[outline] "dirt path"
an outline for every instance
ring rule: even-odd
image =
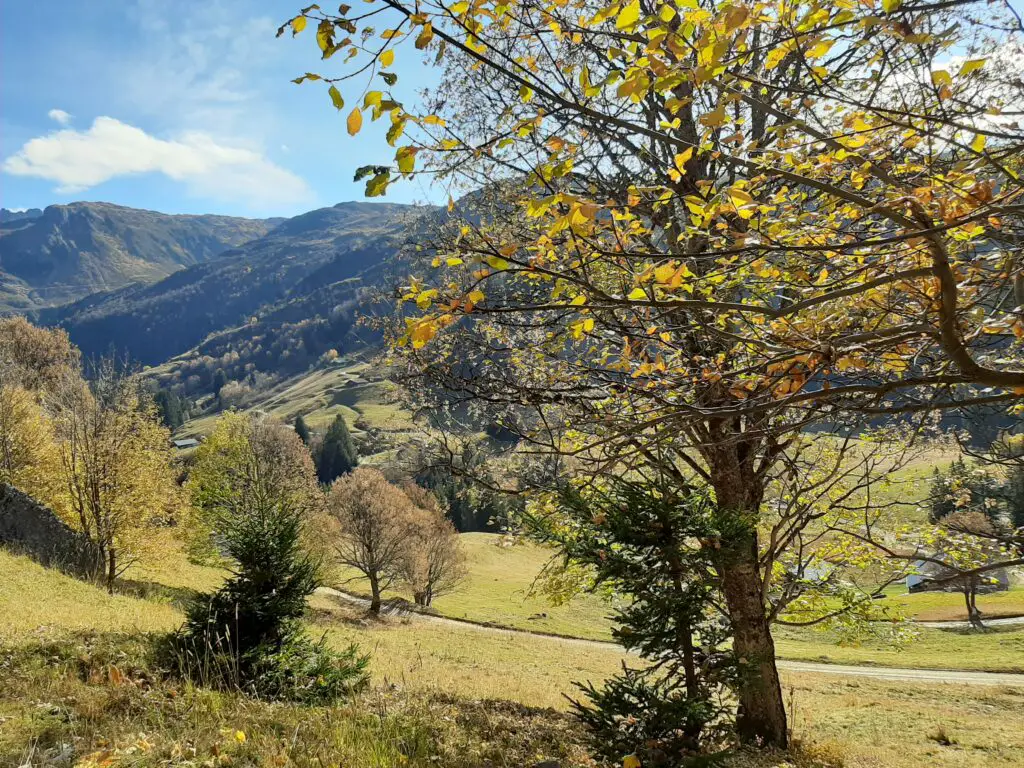
[[[1011,686],[1024,688],[1024,674],[981,672],[957,670],[939,670],[860,666],[785,660],[779,659],[778,664],[779,669],[791,671],[863,677],[884,680],[958,684]],[[447,626],[456,626],[507,637],[526,636],[543,638],[568,645],[608,649],[619,647],[613,642],[560,636],[486,625],[418,612],[400,604],[386,602],[382,607],[383,614]],[[357,605],[368,606],[368,600],[328,587],[322,587],[317,591]],[[993,619],[987,625],[1024,623],[1024,616],[1007,619]],[[961,623],[966,627],[968,622],[933,622],[921,623],[925,626],[949,627]]]

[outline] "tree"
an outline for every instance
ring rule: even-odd
[[[80,352],[72,345],[66,332],[60,329],[45,329],[34,326],[23,317],[0,318],[0,365],[6,369],[6,375],[16,377],[24,387],[33,391],[52,388],[69,372],[78,372],[80,365]]]
[[[982,615],[977,606],[977,595],[982,585],[993,582],[989,566],[1002,563],[1013,557],[1000,543],[997,527],[989,516],[978,510],[964,509],[953,512],[942,519],[939,523],[926,537],[927,544],[932,551],[924,559],[925,563],[936,567],[936,572],[926,576],[926,580],[938,586],[954,585],[963,594],[968,618],[972,627],[983,629]]]
[[[12,485],[47,505],[56,506],[60,462],[54,439],[52,422],[33,394],[0,370],[0,483]]]
[[[222,368],[218,368],[214,374],[212,382],[213,392],[214,396],[219,398],[221,391],[228,382],[228,378],[225,372]]]
[[[105,562],[104,581],[111,592],[116,579],[145,552],[159,550],[158,526],[172,514],[179,500],[168,430],[159,423],[154,405],[139,382],[109,360],[102,360],[88,384],[75,377],[65,377],[53,399],[54,423],[60,459],[61,502],[56,510],[95,543]]]
[[[738,736],[748,743],[785,746],[787,729],[767,605],[778,542],[761,538],[766,487],[794,461],[789,439],[808,424],[850,431],[866,421],[979,403],[1010,403],[1024,384],[1015,293],[1024,294],[1019,264],[1021,127],[999,113],[1013,110],[1020,91],[1009,64],[1021,53],[1021,25],[1009,7],[969,2],[759,3],[706,0],[686,8],[668,2],[417,3],[377,0],[372,8],[332,15],[312,6],[286,24],[297,36],[310,22],[323,58],[346,69],[337,77],[310,72],[296,81],[325,83],[335,106],[344,102],[338,86],[360,75],[396,82],[390,65],[399,49],[435,47],[446,68],[434,100],[413,107],[368,86],[346,121],[351,134],[359,132],[364,116],[389,119],[395,163],[359,169],[370,197],[421,171],[478,193],[452,209],[449,224],[422,249],[437,271],[410,279],[401,294],[409,309],[401,339],[409,367],[441,390],[482,407],[557,470],[571,457],[575,473],[599,477],[644,460],[689,488],[696,479],[711,485],[718,510],[734,519],[714,563],[744,671],[738,691]],[[363,38],[384,26],[383,42],[370,47]],[[942,63],[955,49],[960,65]]]
[[[296,433],[302,441],[304,445],[309,446],[311,437],[309,430],[301,414],[296,419],[294,427]]]
[[[465,558],[456,528],[447,517],[436,496],[430,491],[408,481],[402,488],[415,509],[411,521],[411,527],[401,565],[402,579],[411,592],[417,605],[429,607],[434,598],[455,591],[466,577]]]
[[[157,412],[162,422],[169,430],[173,431],[184,424],[188,415],[188,402],[176,393],[165,389],[159,389],[153,397]]]
[[[611,588],[631,601],[616,611],[614,635],[624,647],[638,654],[647,664],[634,669],[626,669],[599,689],[589,683],[580,686],[592,703],[573,703],[612,760],[632,753],[642,763],[676,765],[697,754],[719,749],[728,739],[731,718],[726,701],[734,684],[735,658],[727,648],[728,633],[712,607],[717,598],[711,543],[723,537],[715,519],[715,505],[702,493],[679,498],[674,481],[636,474],[631,479],[611,478],[601,487],[579,488],[566,486],[529,523],[542,539],[559,545],[567,561],[592,573],[591,589]]]
[[[414,508],[407,495],[399,488],[389,483],[383,474],[376,469],[360,468],[335,480],[328,494],[328,512],[337,528],[333,549],[339,565],[354,569],[367,578],[371,591],[370,612],[378,616],[381,606],[381,593],[401,578],[409,538],[412,533]]]
[[[343,416],[339,414],[335,418],[325,434],[317,459],[317,472],[321,483],[327,484],[339,477],[353,470],[358,464],[358,454]]]
[[[216,540],[232,562],[232,576],[215,594],[197,599],[189,606],[186,624],[173,640],[183,667],[191,672],[211,669],[218,682],[239,685],[261,695],[323,702],[366,683],[366,659],[358,656],[354,645],[339,655],[327,648],[326,637],[316,643],[307,638],[301,624],[307,600],[320,583],[320,556],[310,545],[319,538],[323,502],[308,453],[292,429],[263,416],[232,414],[223,417],[198,451],[188,485],[195,504],[205,517]]]

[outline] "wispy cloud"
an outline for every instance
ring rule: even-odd
[[[87,132],[65,128],[31,140],[3,162],[3,170],[9,174],[47,179],[56,183],[58,193],[76,193],[118,177],[135,174],[158,173],[185,184],[192,194],[229,201],[243,200],[255,207],[299,204],[313,199],[312,191],[301,178],[268,160],[263,154],[252,149],[223,143],[206,133],[191,131],[168,140],[155,137],[138,128],[110,117],[97,117]]]
[[[68,112],[60,109],[51,109],[48,113],[49,118],[62,125],[66,125],[70,122],[71,116]]]

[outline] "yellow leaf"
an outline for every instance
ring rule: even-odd
[[[236,740],[240,743],[245,743],[246,739],[246,734],[240,730],[236,730],[234,736]]]
[[[328,92],[334,106],[337,110],[341,110],[344,106],[344,101],[338,89],[333,85],[331,85]]]
[[[468,294],[467,298],[470,302],[474,304],[478,304],[482,302],[485,298],[485,294],[481,291],[477,289],[473,291]]]
[[[393,64],[395,55],[393,49],[389,49],[380,54],[380,62],[383,67],[389,67]]]
[[[580,294],[572,299],[569,306],[581,306],[585,304],[587,300],[586,295]]]
[[[362,124],[362,115],[360,109],[357,107],[352,111],[347,119],[347,130],[350,136],[355,136],[360,131]]]
[[[623,768],[641,768],[641,762],[636,755],[630,754],[623,758]]]
[[[676,270],[674,266],[669,264],[655,268],[654,273],[654,278],[656,283],[663,284],[668,283],[672,278]]]
[[[986,143],[986,136],[981,134],[977,134],[970,146],[972,150],[979,153],[983,151],[985,147]]]
[[[633,0],[621,9],[616,19],[616,27],[619,29],[628,30],[633,28],[639,20],[640,12],[640,5],[639,0]]]
[[[718,127],[723,125],[726,120],[726,116],[725,105],[723,104],[718,106],[713,112],[702,115],[699,119],[701,124],[710,127]]]
[[[433,36],[432,25],[428,23],[424,25],[422,30],[416,39],[414,44],[416,48],[422,50],[428,46]]]
[[[627,298],[631,300],[642,300],[647,299],[647,294],[642,288],[638,287],[631,291]]]
[[[683,152],[675,155],[674,158],[675,168],[681,173],[685,173],[685,165],[692,156],[694,151],[694,147],[690,147]]]
[[[290,22],[293,30],[293,37],[304,30],[307,24],[307,19],[303,16],[297,16]]]
[[[886,13],[891,13],[898,9],[902,4],[902,0],[882,0],[882,4],[883,8]]]
[[[957,75],[963,76],[967,75],[983,67],[987,59],[973,59],[965,62],[961,67]]]
[[[948,86],[952,84],[952,79],[948,71],[942,70],[936,70],[931,72],[931,80],[934,85],[939,86]]]

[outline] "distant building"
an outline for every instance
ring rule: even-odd
[[[177,449],[181,450],[193,448],[199,446],[200,442],[194,438],[186,438],[182,439],[176,439],[171,441],[172,445]]]

